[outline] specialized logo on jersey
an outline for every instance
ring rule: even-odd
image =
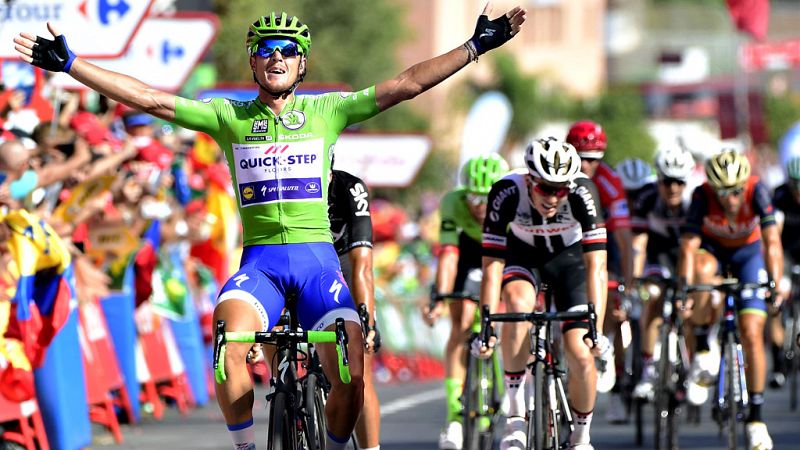
[[[240,200],[242,207],[279,201],[322,200],[322,177],[324,169],[323,148],[323,138],[306,141],[270,144],[232,144],[235,167],[235,175],[238,188],[242,194]]]
[[[252,133],[267,133],[269,125],[270,119],[261,119],[259,120],[254,120],[252,127]]]
[[[306,121],[305,115],[302,111],[294,110],[282,115],[279,119],[282,125],[286,128],[290,130],[297,130],[304,126]]]
[[[352,196],[355,203],[356,203],[357,209],[355,212],[355,216],[370,216],[369,207],[367,199],[368,194],[364,186],[360,183],[356,183],[349,191]]]

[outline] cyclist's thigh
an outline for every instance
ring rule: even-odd
[[[508,250],[506,254],[506,262],[503,273],[501,298],[509,305],[510,312],[531,312],[535,304],[536,294],[539,290],[540,282],[540,276],[535,267],[535,250],[526,244],[513,240],[509,240]]]
[[[734,271],[734,275],[742,282],[755,283],[761,283],[766,282],[768,278],[763,257],[762,255],[760,242],[756,242],[739,248],[731,257],[731,265]],[[749,313],[766,316],[766,288],[742,290],[737,308],[740,314],[745,314]]]
[[[349,252],[348,252],[338,255],[338,257],[342,274],[346,282],[348,287],[352,284],[352,268],[349,256]]]
[[[300,324],[306,330],[322,330],[333,324],[337,318],[342,318],[360,325],[360,321],[350,292],[339,267],[339,260],[332,244],[326,243],[309,243],[305,244],[293,244],[289,256],[290,260],[291,282],[297,289],[297,312]]]
[[[250,250],[248,246],[244,251],[241,268],[223,286],[217,298],[217,304],[230,300],[239,300],[249,304],[258,315],[262,323],[261,331],[266,331],[270,329],[276,324],[285,305],[284,294],[263,271],[258,268],[257,257],[251,257],[256,253],[261,253],[257,250]]]

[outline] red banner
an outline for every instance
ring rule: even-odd
[[[726,0],[727,5],[731,16],[737,29],[744,32],[748,33],[757,40],[762,40],[766,38],[769,18],[769,0]]]

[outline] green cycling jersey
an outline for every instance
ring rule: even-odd
[[[367,119],[379,113],[374,86],[357,92],[336,92],[317,95],[295,95],[278,115],[258,99],[243,102],[219,98],[198,101],[177,97],[174,123],[186,128],[207,133],[217,142],[224,153],[229,167],[243,225],[244,245],[320,242],[332,242],[328,218],[327,198],[328,178],[334,145],[340,134],[347,126]]]
[[[446,193],[440,203],[440,219],[441,225],[439,242],[443,245],[459,245],[459,233],[462,232],[475,241],[480,243],[482,240],[482,223],[474,218],[470,212],[467,203],[467,191],[462,188]]]

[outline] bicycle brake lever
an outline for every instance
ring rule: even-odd
[[[345,329],[344,320],[340,318],[337,318],[335,324],[336,322],[336,326],[337,344],[340,346],[342,354],[342,362],[344,366],[348,366],[349,364],[348,347],[347,349],[348,340],[348,336]]]
[[[597,333],[596,326],[596,322],[597,316],[594,308],[594,304],[590,303],[589,302],[588,307],[589,316],[588,318],[589,332],[584,335],[584,339],[589,339],[591,343],[591,348],[593,349],[597,347],[598,343]]]

